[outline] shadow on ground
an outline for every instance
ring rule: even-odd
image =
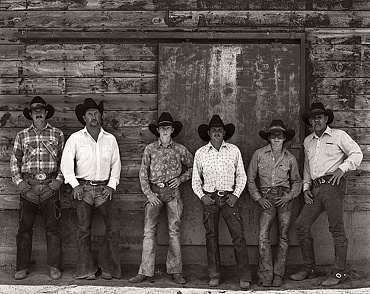
[[[138,269],[138,265],[123,265],[122,270],[123,278],[119,279],[106,280],[102,279],[99,272],[97,274],[97,279],[91,281],[74,279],[74,266],[65,267],[62,271],[62,276],[60,280],[55,281],[50,278],[48,274],[48,269],[46,265],[42,265],[34,264],[29,275],[26,279],[17,281],[13,277],[15,270],[14,266],[10,265],[0,267],[0,284],[5,285],[28,285],[81,286],[89,285],[94,286],[127,287],[133,286],[138,287],[173,288],[188,288],[209,289],[208,284],[208,274],[206,266],[196,265],[184,265],[183,274],[187,281],[186,285],[179,285],[173,282],[170,277],[166,272],[165,265],[158,265],[153,279],[139,284],[132,284],[128,283],[128,279],[136,275]],[[288,266],[286,272],[284,283],[283,287],[275,288],[264,288],[257,285],[256,267],[252,267],[252,285],[251,290],[298,290],[323,289],[321,283],[326,277],[328,270],[325,266],[318,268],[319,275],[315,278],[297,282],[289,279],[289,275],[297,270],[298,266]],[[343,283],[332,289],[350,289],[370,287],[370,277],[367,272],[351,270],[348,279]],[[224,290],[239,290],[239,282],[236,266],[227,266],[222,268],[222,278],[220,286],[213,289]]]

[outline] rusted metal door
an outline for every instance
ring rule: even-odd
[[[182,43],[180,44],[161,44],[159,51],[159,112],[168,111],[173,115],[175,120],[179,120],[183,123],[184,127],[177,140],[188,148],[194,154],[197,148],[205,144],[199,137],[197,131],[198,126],[203,123],[208,123],[213,114],[219,114],[225,123],[232,123],[236,125],[236,132],[229,142],[236,144],[241,150],[246,170],[255,150],[267,144],[257,133],[262,129],[268,127],[272,119],[282,119],[296,131],[296,136],[288,146],[299,143],[302,129],[299,117],[300,110],[303,106],[301,96],[301,44],[266,43],[234,44],[202,44]],[[185,202],[185,209],[183,221],[183,244],[189,244],[197,245],[205,243],[204,230],[202,223],[202,211],[200,201],[196,195],[192,193],[190,182],[183,186],[183,195]],[[257,245],[259,206],[252,201],[246,187],[241,197],[247,242],[250,245]],[[231,244],[231,239],[223,222],[220,229],[220,244]],[[292,243],[297,243],[293,231],[291,235]],[[295,155],[299,156],[299,150],[293,150]],[[295,216],[299,207],[296,202]]]

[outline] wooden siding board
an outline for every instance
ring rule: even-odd
[[[337,78],[346,77],[344,78],[356,77],[365,78],[370,76],[370,61],[366,62],[367,61],[332,61],[326,60],[324,61],[319,61],[311,62],[311,70],[312,68],[311,74],[313,78],[319,77],[324,78],[330,77],[331,78]]]
[[[104,107],[105,111],[117,110],[115,111],[123,110],[127,111],[134,110],[157,110],[157,94],[135,94],[131,93],[123,94],[116,94],[94,93],[92,94],[48,95],[42,95],[42,96],[46,102],[54,107],[56,112],[74,111],[76,105],[83,102],[87,98],[93,98],[94,100],[104,102]],[[28,96],[24,95],[12,95],[10,100],[8,95],[0,95],[0,101],[5,101],[0,106],[0,110],[6,111],[7,110],[23,111],[24,108],[29,106],[29,102],[33,99],[33,95]]]
[[[155,61],[157,54],[157,48],[155,45],[145,44],[123,44],[118,43],[114,44],[42,44],[44,45],[36,44],[28,44],[26,48],[26,57],[31,60],[66,60],[70,61],[75,60],[100,60],[104,61],[109,60],[126,60],[130,61],[141,60],[150,60]]]
[[[25,50],[26,46],[24,45],[1,45],[0,43],[0,61],[13,61],[24,60],[25,58]]]
[[[109,77],[157,77],[157,63],[154,61],[103,61],[103,68],[104,76]]]
[[[338,94],[340,95],[316,95],[315,100],[322,102],[325,106],[330,108],[333,110],[370,110],[370,95],[354,94],[348,95],[344,95]]]
[[[313,80],[311,85],[312,89],[311,92],[313,95],[328,94],[344,95],[359,94],[367,95],[370,94],[370,78],[351,78],[347,77],[339,78],[328,78],[320,77],[320,79]]]
[[[370,45],[353,44],[351,45],[315,45],[310,48],[309,59],[310,57],[311,62],[320,61],[322,62],[327,61],[343,61],[347,62],[356,61],[370,61]]]

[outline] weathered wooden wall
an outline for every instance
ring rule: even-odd
[[[275,0],[232,0],[228,1],[204,0],[146,0],[140,1],[84,0],[51,1],[43,0],[1,0],[0,6],[0,235],[0,263],[14,263],[14,249],[17,220],[16,214],[18,190],[10,181],[9,157],[16,133],[31,123],[22,116],[22,111],[34,95],[40,95],[56,108],[55,116],[50,120],[51,124],[62,129],[67,137],[81,127],[74,116],[74,106],[88,97],[104,101],[106,110],[104,118],[106,128],[116,136],[120,145],[123,165],[121,183],[116,194],[121,215],[121,243],[124,262],[132,261],[138,263],[140,256],[142,225],[142,209],[145,198],[141,193],[137,175],[141,154],[145,145],[154,139],[147,126],[156,120],[158,108],[158,46],[165,38],[164,32],[172,32],[183,38],[192,38],[182,33],[201,32],[209,33],[206,38],[212,38],[212,32],[225,32],[232,38],[239,33],[262,33],[266,35],[278,32],[305,33],[307,38],[308,75],[307,80],[307,104],[318,99],[335,111],[333,126],[343,128],[360,144],[364,154],[364,160],[359,169],[349,175],[349,185],[345,208],[346,227],[350,244],[349,261],[355,264],[370,264],[369,234],[370,216],[369,184],[370,180],[370,111],[370,2],[363,0],[299,0],[295,1]],[[321,216],[315,227],[314,234],[319,240],[317,254],[319,263],[331,263],[332,257],[331,238],[328,233],[325,216]],[[75,216],[73,210],[65,209],[63,219],[64,225],[64,248],[67,253],[75,250]],[[38,221],[35,232],[36,258],[43,259],[44,242],[42,226]],[[63,208],[71,207],[68,186],[62,189]],[[185,258],[189,262],[204,262],[206,255],[189,255]],[[99,221],[94,221],[98,232],[94,233],[94,241],[99,241],[102,228]],[[160,233],[160,244],[166,244],[165,234]],[[289,262],[300,262],[299,254],[293,254],[294,259]],[[184,248],[187,253],[197,248],[190,249]],[[251,261],[257,261],[254,254]],[[137,34],[137,40],[131,37]],[[66,259],[67,263],[74,260]]]

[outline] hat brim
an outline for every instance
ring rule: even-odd
[[[81,124],[85,126],[86,124],[85,119],[84,121],[83,117],[87,109],[98,109],[102,116],[104,110],[103,103],[101,100],[97,106],[86,106],[85,104],[81,104],[77,105],[75,109],[75,113],[77,118],[81,123]]]
[[[171,135],[172,138],[176,137],[181,131],[183,126],[181,122],[179,121],[175,121],[172,124],[172,128],[173,126],[174,130]],[[160,135],[156,128],[160,127],[156,124],[150,124],[148,128],[149,128],[150,132],[154,134],[156,137],[160,137]]]
[[[326,116],[328,116],[328,120],[327,125],[331,124],[333,122],[334,118],[334,114],[332,110],[330,109],[325,109],[325,111],[321,112],[309,112],[302,115],[301,118],[307,125],[311,126],[311,123],[309,122],[309,118],[314,115],[323,114]]]
[[[293,129],[289,129],[283,132],[285,134],[286,138],[284,141],[284,143],[289,141],[293,139],[295,135],[295,131]],[[271,141],[268,139],[268,135],[271,133],[275,133],[274,132],[270,132],[260,131],[259,134],[260,137],[269,142]]]
[[[209,125],[203,124],[201,124],[198,128],[198,133],[200,138],[204,141],[208,142],[210,141],[210,137],[208,133],[209,129],[210,129]],[[226,141],[227,140],[231,138],[235,132],[235,125],[231,123],[230,123],[223,126],[225,130],[225,134],[223,139]]]
[[[47,119],[51,118],[54,114],[55,110],[53,106],[49,104],[48,103],[45,107],[45,111],[47,111],[46,119]],[[30,109],[26,107],[23,111],[23,115],[29,120],[33,120],[31,116],[31,111]]]

